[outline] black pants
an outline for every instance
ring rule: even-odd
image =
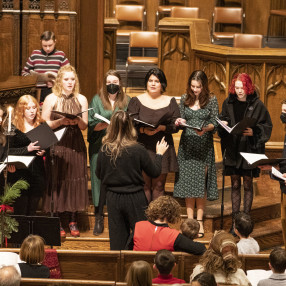
[[[124,250],[126,244],[130,234],[130,230],[134,230],[136,222],[146,220],[145,211],[147,207],[147,200],[143,190],[135,193],[118,193],[107,191],[107,198],[108,220],[109,228],[110,246],[110,250]]]

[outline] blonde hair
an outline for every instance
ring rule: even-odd
[[[145,212],[148,219],[149,220],[153,221],[158,220],[162,221],[166,219],[168,223],[175,223],[180,220],[181,208],[179,203],[173,198],[169,196],[160,196],[160,197],[150,203],[146,211]]]
[[[132,123],[132,121],[128,113],[124,111],[120,110],[115,112],[111,118],[110,124],[107,128],[106,134],[102,140],[102,151],[106,153],[110,158],[111,162],[115,164],[117,158],[121,155],[123,150],[127,147],[137,144],[137,134],[135,129]]]
[[[119,80],[119,90],[117,94],[115,103],[114,104],[114,110],[117,106],[119,110],[120,109],[124,109],[127,106],[128,102],[127,96],[126,95],[123,90],[122,84],[122,80],[120,74],[115,70],[109,70],[105,75],[102,88],[101,89],[99,93],[104,109],[111,110],[112,110],[112,106],[109,99],[106,85],[108,76],[114,76],[118,78]]]
[[[31,264],[35,264],[42,263],[44,259],[45,255],[44,244],[44,239],[41,237],[37,235],[28,235],[30,236],[26,237],[21,246],[19,255],[21,260],[25,261],[27,263]]]
[[[79,92],[79,80],[76,71],[74,67],[68,64],[60,68],[56,77],[54,86],[52,89],[53,93],[58,97],[62,97],[63,88],[62,85],[62,81],[65,73],[68,72],[73,72],[75,77],[75,83],[73,91],[74,96],[78,96]]]
[[[204,271],[214,274],[219,270],[223,271],[227,277],[229,274],[234,273],[241,267],[241,263],[238,259],[238,252],[236,242],[234,238],[231,234],[221,230],[215,232],[209,247],[200,259],[199,263],[204,267]]]
[[[37,111],[36,115],[34,119],[33,126],[34,128],[41,124],[42,121],[39,109],[39,105],[37,101],[33,96],[29,95],[24,95],[20,97],[16,105],[15,110],[15,114],[13,122],[16,128],[23,132],[25,132],[24,119],[25,109],[26,109],[29,102],[33,102],[36,105]]]
[[[152,280],[153,274],[150,264],[145,261],[139,260],[141,261],[134,261],[130,266],[127,273],[126,278],[127,286],[152,286]]]

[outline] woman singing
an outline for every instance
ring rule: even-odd
[[[138,141],[144,145],[153,159],[155,158],[156,152],[156,144],[164,137],[169,146],[168,150],[163,157],[162,166],[162,171],[160,176],[156,178],[152,178],[145,173],[143,173],[145,184],[144,189],[148,202],[154,200],[160,196],[164,195],[166,178],[168,173],[178,171],[178,167],[172,134],[178,132],[178,128],[175,124],[175,120],[180,116],[178,105],[176,102],[175,98],[162,94],[165,92],[167,85],[167,81],[164,72],[158,68],[154,68],[149,70],[145,77],[145,84],[146,92],[138,96],[131,99],[128,108],[128,113],[134,118],[155,125],[155,128],[144,126],[139,123],[135,123],[138,134]]]
[[[77,211],[84,211],[88,205],[87,178],[87,154],[84,139],[81,131],[87,129],[88,115],[86,111],[88,108],[87,98],[79,93],[79,81],[74,67],[67,65],[60,69],[53,89],[53,93],[47,96],[44,102],[43,107],[42,116],[47,122],[52,129],[60,129],[66,127],[66,131],[60,141],[51,149],[46,161],[47,176],[50,178],[44,202],[44,210],[48,212],[52,212],[58,213],[69,212],[69,228],[72,236],[80,236],[77,224],[76,215]],[[53,110],[75,115],[84,112],[80,115],[72,119],[53,113]],[[61,236],[66,237],[64,229],[61,226]],[[53,209],[50,208],[52,203]]]
[[[244,213],[250,213],[253,199],[253,177],[259,177],[259,169],[250,167],[240,154],[240,152],[257,153],[265,153],[265,144],[270,138],[272,130],[272,122],[268,111],[262,102],[261,102],[249,75],[245,73],[235,74],[230,85],[228,98],[224,101],[220,118],[226,124],[231,127],[241,121],[245,117],[256,118],[256,125],[252,128],[246,128],[241,135],[232,135],[227,132],[221,127],[217,130],[221,138],[222,150],[225,155],[225,174],[231,177],[231,183],[232,189],[231,193],[232,205],[232,214],[233,222],[235,217],[240,210],[241,198],[241,177],[243,178],[244,194]],[[233,223],[230,231],[234,236]]]
[[[114,112],[118,110],[126,110],[130,98],[123,92],[122,83],[120,75],[116,70],[109,70],[105,75],[103,87],[101,89],[98,95],[94,96],[88,108],[94,108],[88,112],[88,135],[89,149],[90,171],[93,203],[95,207],[95,224],[93,234],[98,235],[102,233],[104,228],[103,217],[103,208],[106,198],[106,193],[95,173],[98,153],[102,145],[102,139],[106,133],[107,123],[94,116],[98,114],[109,120]]]
[[[217,125],[215,118],[218,116],[218,103],[216,97],[210,93],[208,86],[208,79],[206,75],[203,71],[197,70],[192,73],[189,78],[187,88],[187,92],[182,96],[180,106],[181,118],[177,119],[176,124],[180,125],[185,124],[195,127],[203,126],[201,130],[189,128],[185,128],[182,134],[179,146],[178,155],[179,171],[176,175],[174,191],[174,197],[178,197],[185,198],[188,218],[194,218],[195,204],[197,208],[197,219],[200,224],[199,238],[204,236],[203,219],[204,210],[206,199],[210,200],[214,200],[218,199],[217,183],[213,142],[213,134]]]

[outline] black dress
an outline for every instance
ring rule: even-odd
[[[27,146],[31,143],[30,139],[26,135],[26,134],[17,129],[15,131],[15,135],[10,137],[10,142],[9,155],[24,156],[35,156],[35,158],[27,169],[17,169],[15,173],[8,173],[8,183],[13,184],[17,181],[21,179],[26,180],[30,186],[28,190],[23,190],[20,197],[15,201],[14,206],[14,214],[21,215],[35,215],[39,201],[43,194],[46,185],[44,164],[43,157],[36,155],[37,151],[28,152]]]

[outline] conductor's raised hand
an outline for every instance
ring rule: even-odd
[[[164,155],[164,154],[168,148],[169,146],[165,140],[165,137],[163,137],[162,140],[157,142],[156,149],[156,154]]]
[[[37,146],[38,142],[39,141],[34,141],[36,142],[32,142],[27,146],[28,152],[31,152],[40,150],[40,146]]]

